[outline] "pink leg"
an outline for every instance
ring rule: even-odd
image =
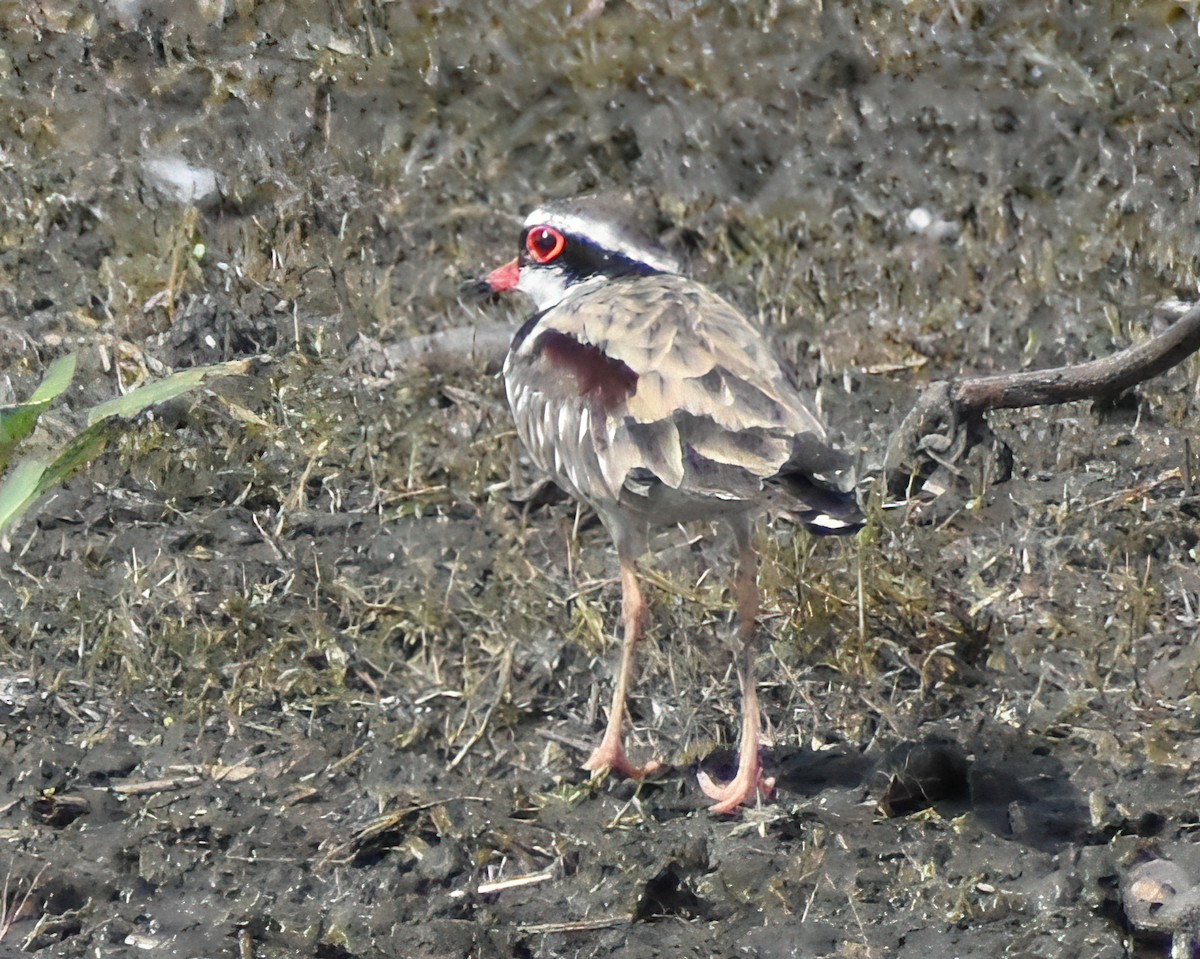
[[[622,731],[628,688],[634,672],[634,651],[644,626],[646,611],[633,560],[621,556],[623,643],[622,658],[605,733],[600,743],[582,767],[597,774],[606,770],[626,778],[640,779],[656,771],[662,764],[652,760],[643,766],[637,766],[630,761],[625,751]]]
[[[755,800],[760,793],[770,796],[775,780],[763,778],[759,755],[761,729],[754,671],[757,648],[757,625],[758,594],[756,580],[757,560],[753,547],[749,525],[738,523],[735,527],[739,554],[735,585],[739,616],[739,636],[741,643],[738,660],[738,673],[742,697],[742,727],[739,748],[739,761],[735,778],[723,785],[718,785],[705,772],[700,774],[699,783],[703,792],[717,803],[710,810],[715,813],[733,812],[742,805]]]

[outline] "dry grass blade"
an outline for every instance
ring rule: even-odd
[[[626,925],[633,922],[632,916],[626,915],[620,915],[584,920],[534,924],[526,925],[519,927],[522,933],[531,934],[547,934],[577,932],[582,932]]]
[[[476,730],[460,749],[453,759],[447,764],[446,771],[451,771],[459,765],[476,743],[483,738],[490,723],[491,718],[497,708],[508,694],[512,671],[513,656],[512,647],[508,645],[503,653],[499,673],[498,689],[495,697],[489,705]]]
[[[477,892],[482,895],[497,893],[510,889],[539,884],[554,879],[559,873],[559,865],[557,863],[538,872],[526,874],[502,880],[481,883],[477,888]]]
[[[9,905],[9,887],[11,876],[11,870],[6,874],[1,895],[5,910],[0,918],[0,942],[8,934],[15,923],[26,917],[26,911],[31,897],[39,882],[49,865],[47,862],[39,870],[30,882],[28,887],[22,895],[19,891],[20,883],[18,883],[18,889],[13,896],[13,902]]]

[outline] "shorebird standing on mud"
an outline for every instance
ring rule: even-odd
[[[742,727],[736,776],[722,785],[702,773],[699,782],[719,813],[731,812],[774,786],[763,778],[759,755],[761,729],[754,674],[756,653],[757,561],[751,540],[754,521],[766,509],[790,514],[816,534],[851,534],[864,524],[854,491],[855,477],[850,458],[828,445],[823,426],[797,395],[759,331],[736,308],[699,283],[682,276],[668,254],[621,225],[610,200],[587,198],[544,204],[525,220],[517,258],[489,275],[483,284],[494,293],[515,289],[531,297],[537,310],[516,333],[504,364],[505,386],[518,432],[532,460],[566,490],[595,510],[616,543],[622,589],[623,653],[605,733],[584,767],[639,779],[660,767],[656,761],[637,766],[626,754],[622,729],[636,646],[644,626],[646,610],[636,564],[647,550],[649,527],[718,517],[732,526],[738,553],[735,587],[741,644],[737,664],[742,697]]]

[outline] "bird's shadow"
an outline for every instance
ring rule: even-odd
[[[1114,822],[1095,824],[1087,802],[1073,783],[1064,763],[1053,755],[1051,743],[1043,737],[999,726],[977,728],[968,738],[937,730],[917,739],[899,742],[881,756],[865,754],[847,746],[818,751],[803,749],[777,749],[763,755],[766,773],[774,777],[779,797],[813,798],[832,788],[863,790],[863,800],[873,800],[878,813],[894,819],[932,808],[946,820],[969,814],[986,830],[1003,839],[1053,853],[1068,845],[1106,843],[1116,830],[1142,831],[1139,825]],[[703,761],[703,769],[719,781],[732,774],[735,755],[722,750]]]

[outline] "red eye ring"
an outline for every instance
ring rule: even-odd
[[[552,261],[561,254],[566,244],[566,239],[560,231],[550,226],[536,226],[529,230],[526,237],[526,248],[533,259],[540,264],[546,264]]]

